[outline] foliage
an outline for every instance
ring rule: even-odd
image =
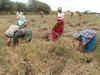
[[[6,10],[7,12],[8,8],[10,10],[12,6],[12,3],[14,3],[9,0],[0,0],[0,11],[2,11]]]
[[[29,0],[29,4],[30,5],[19,2],[16,2],[16,3],[9,0],[0,0],[0,11],[10,11],[10,12],[18,10],[16,9],[21,9],[28,12],[38,12],[42,11],[47,14],[49,14],[51,10],[49,6],[46,4],[42,2],[35,0]]]
[[[30,0],[29,7],[33,7],[30,9],[33,10],[37,12],[43,11],[44,13],[49,14],[51,10],[50,6],[42,2],[34,0]]]
[[[23,3],[18,2],[14,3],[16,4],[16,9],[21,9],[26,10],[27,8],[27,6]]]

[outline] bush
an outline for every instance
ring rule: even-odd
[[[29,5],[30,10],[32,10],[36,12],[38,12],[42,11],[46,14],[49,14],[51,10],[51,8],[49,7],[50,6],[42,2],[36,1],[31,1]]]
[[[49,14],[51,10],[51,8],[46,4],[42,2],[34,0],[30,0],[30,1],[29,5],[23,4],[25,3],[16,2],[16,3],[9,0],[0,0],[0,11],[5,12],[5,11],[8,12],[12,12],[17,10],[18,9],[24,10],[26,12],[36,12],[40,13],[40,11],[42,11],[46,14]]]

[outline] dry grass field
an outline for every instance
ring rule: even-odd
[[[64,34],[61,36],[57,42],[52,42],[51,40],[47,41],[46,36],[49,36],[49,39],[51,35],[50,36],[51,31],[52,25],[56,23],[56,16],[54,15],[46,15],[44,19],[42,18],[38,15],[28,15],[26,16],[29,24],[30,24],[33,33],[33,37],[32,42],[28,43],[22,42],[21,41],[18,47],[17,45],[17,48],[12,47],[14,46],[8,47],[6,44],[7,40],[5,36],[4,37],[4,33],[10,25],[15,23],[15,20],[14,20],[16,16],[12,15],[0,15],[0,75],[100,75],[100,31],[100,17],[96,17],[96,15],[83,15],[83,22],[85,23],[80,26],[77,24],[79,23],[78,18],[77,16],[74,16],[72,20],[72,23],[68,24],[68,21],[70,21],[70,17],[69,16],[65,16],[65,27]],[[98,37],[96,45],[96,49],[94,53],[94,61],[89,64],[84,61],[80,60],[82,58],[81,54],[77,49],[77,42],[75,43],[75,47],[73,47],[72,37],[73,33],[80,30],[86,29],[88,28],[93,29],[97,31],[98,33]]]

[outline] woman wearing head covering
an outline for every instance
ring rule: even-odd
[[[18,42],[18,41],[20,38],[26,41],[30,42],[32,39],[32,32],[29,28],[25,27],[26,28],[23,28],[15,32],[13,38],[13,45],[16,46],[16,45]]]
[[[27,21],[25,16],[24,15],[22,11],[18,11],[17,13],[16,24],[17,25],[21,28],[24,28],[22,27],[27,26]]]
[[[82,52],[89,55],[90,53],[90,56],[92,52],[93,53],[95,49],[95,45],[97,38],[97,33],[95,31],[88,29],[81,31],[74,34],[73,37],[79,41],[80,42],[79,45],[80,48],[84,48],[82,50]]]
[[[58,39],[62,34],[64,30],[64,22],[62,17],[58,17],[57,19],[57,23],[53,26],[52,31],[52,40],[54,41],[58,40]]]
[[[62,17],[63,20],[64,18],[64,13],[62,12],[62,8],[60,6],[58,9],[58,17]]]
[[[78,13],[79,20],[79,24],[82,25],[83,25],[82,22],[83,18],[81,13],[80,12],[76,12]]]
[[[7,38],[8,40],[7,45],[10,46],[11,42],[11,40],[13,37],[15,31],[19,30],[19,26],[15,25],[11,25],[6,31],[5,33],[4,31],[4,34]]]

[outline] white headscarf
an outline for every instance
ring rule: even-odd
[[[20,21],[26,22],[27,21],[25,16],[24,16],[23,12],[17,12],[17,14],[16,14]]]
[[[58,13],[58,17],[62,17],[64,20],[64,13]]]
[[[77,32],[72,36],[76,39],[81,36],[86,38],[90,38],[92,36],[90,35],[96,34],[96,32],[90,29],[87,29],[79,32]]]
[[[73,37],[76,39],[80,37],[80,33],[79,32],[75,32],[77,33],[74,33]]]

